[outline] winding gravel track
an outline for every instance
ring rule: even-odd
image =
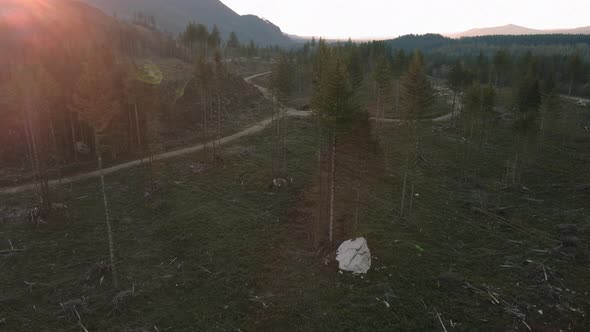
[[[228,144],[241,138],[247,136],[260,132],[272,123],[272,117],[261,121],[235,134],[222,138],[217,142],[222,145]],[[201,151],[205,148],[205,144],[197,145],[155,155],[153,158],[154,161],[170,159],[176,157]],[[59,180],[49,180],[49,186],[55,186],[59,184],[68,184],[87,179],[96,178],[100,176],[99,170],[66,177]],[[116,165],[103,170],[104,174],[108,175],[123,170],[139,166],[143,163],[149,160],[145,158]],[[0,188],[0,194],[15,194],[32,190],[36,187],[34,183],[30,183],[13,187]],[[268,71],[244,78],[244,80],[257,88],[267,99],[271,99],[272,96],[268,89],[252,83],[252,79],[270,74],[272,72]],[[291,108],[287,110],[287,116],[300,117],[307,117],[312,115],[312,112],[306,111],[302,111]],[[450,120],[454,115],[448,114],[432,119],[420,120],[426,122],[430,121],[439,122]],[[378,121],[396,123],[403,122],[399,119],[382,119],[372,118],[373,120]],[[209,146],[214,142],[208,142],[206,145]]]
[[[221,138],[220,140],[214,142],[224,145],[237,140],[243,137],[257,133],[266,128],[272,121],[272,117],[261,121],[235,134]],[[201,151],[205,148],[205,144],[197,145],[155,155],[153,161],[164,160],[176,157]],[[49,181],[49,186],[55,186],[59,184],[68,184],[87,179],[96,178],[100,176],[100,172],[97,170],[66,177]],[[105,175],[111,174],[123,170],[139,166],[144,162],[148,162],[148,158],[144,158],[116,165],[103,170]],[[30,183],[13,187],[0,188],[0,194],[14,194],[32,190],[36,187],[34,183]],[[311,112],[304,112],[293,110],[288,110],[287,114],[290,116],[310,116]],[[257,77],[267,75],[271,72],[266,72],[244,78],[247,83]],[[255,85],[260,91],[264,90],[268,93],[267,89]],[[206,145],[211,146],[213,142],[208,142]]]

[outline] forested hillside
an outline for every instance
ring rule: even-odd
[[[493,35],[487,36],[465,37],[455,39],[436,34],[427,34],[423,35],[407,35],[399,37],[395,39],[385,41],[390,47],[407,51],[411,51],[418,49],[424,52],[437,52],[447,54],[451,56],[472,55],[476,55],[481,52],[488,55],[501,48],[509,48],[513,51],[519,53],[524,53],[528,51],[541,54],[556,54],[577,48],[579,48],[584,57],[589,58],[590,54],[589,44],[590,40],[590,34],[563,34],[529,35]]]
[[[187,24],[194,22],[202,24],[212,29],[214,24],[218,26],[223,38],[227,38],[231,32],[235,31],[240,39],[246,42],[253,41],[258,44],[265,45],[278,45],[287,46],[292,41],[282,32],[279,27],[268,21],[253,15],[239,15],[218,0],[167,0],[164,5],[161,0],[83,0],[94,5],[108,13],[112,13],[125,20],[135,20],[138,15],[152,17],[158,28],[171,34],[176,35],[182,32]]]
[[[5,167],[0,182],[7,183],[60,177],[74,171],[91,167],[95,164],[93,151],[103,150],[107,164],[185,145],[205,137],[211,139],[220,133],[246,125],[248,119],[257,119],[266,107],[259,92],[236,75],[241,69],[239,57],[249,58],[270,53],[254,44],[242,45],[235,35],[227,44],[216,30],[211,33],[203,26],[190,25],[181,39],[174,39],[144,25],[121,22],[88,5],[73,1],[48,2],[37,0],[25,2],[11,0],[3,13],[2,52],[0,61],[5,65],[0,69],[0,135],[4,143],[0,149],[0,160]],[[206,125],[208,117],[215,120],[215,132],[194,131]],[[197,67],[194,60],[197,55],[201,59]],[[19,171],[23,167],[32,171]]]
[[[590,96],[590,35],[541,35],[519,36],[488,36],[453,39],[434,34],[425,35],[409,35],[382,42],[379,41],[368,43],[364,57],[373,54],[377,50],[385,50],[388,59],[392,62],[400,63],[405,56],[415,50],[421,50],[430,60],[427,71],[430,75],[441,78],[446,78],[455,64],[459,62],[468,68],[470,75],[478,77],[482,82],[488,82],[506,84],[518,81],[519,72],[525,71],[523,65],[533,59],[540,79],[546,84],[555,87],[559,93],[571,95]]]
[[[450,34],[447,36],[455,38],[485,36],[504,35],[538,35],[561,34],[561,35],[568,34],[590,34],[590,27],[582,27],[570,29],[548,29],[542,30],[529,28],[512,24],[508,25],[494,27],[482,28],[478,28],[458,33]]]

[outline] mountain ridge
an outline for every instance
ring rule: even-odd
[[[506,25],[492,27],[476,28],[461,32],[456,33],[444,34],[446,36],[451,38],[474,37],[479,36],[502,35],[527,35],[550,34],[590,34],[590,26],[567,29],[534,29],[513,24]]]
[[[237,34],[239,39],[244,43],[252,40],[261,45],[287,45],[291,43],[291,39],[276,25],[255,15],[240,15],[219,0],[168,0],[164,2],[160,0],[82,0],[110,14],[114,14],[128,20],[138,11],[155,16],[158,27],[163,30],[174,35],[181,33],[191,21],[205,25],[210,29],[216,24],[225,39],[233,30]]]

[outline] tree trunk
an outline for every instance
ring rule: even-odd
[[[406,166],[406,172],[405,170],[402,188],[402,194],[400,210],[400,218],[404,218],[405,208],[406,190],[407,186],[408,174],[408,169]]]
[[[217,142],[219,150],[218,153],[221,154],[221,100],[219,95],[217,95],[218,104],[217,111],[217,119],[218,123],[217,134]]]
[[[23,127],[25,132],[25,136],[27,144],[27,149],[31,170],[33,174],[33,181],[36,187],[38,183],[38,182],[36,170],[33,153],[32,140],[30,131],[29,131],[27,115],[25,114],[23,118]]]
[[[330,204],[329,227],[329,239],[331,246],[333,243],[333,235],[334,217],[335,185],[335,166],[336,144],[336,135],[332,133],[332,139],[331,146],[332,144],[331,159],[331,166],[330,189]]]
[[[355,216],[354,229],[354,233],[357,233],[358,229],[359,210],[360,202],[360,180],[359,183],[359,187],[357,187],[357,191],[355,209]]]
[[[205,132],[204,147],[203,149],[204,157],[205,162],[207,159],[208,140],[209,138],[207,122],[207,105],[206,96],[204,92],[202,94],[202,107],[204,126]]]
[[[457,101],[457,92],[455,91],[453,91],[453,109],[451,113],[451,123],[453,128],[455,128],[455,109]]]
[[[139,125],[139,121],[138,112],[137,103],[134,103],[134,111],[136,130],[138,146],[141,148],[142,144],[140,127]]]
[[[275,147],[274,140],[271,140],[271,175],[273,180],[276,179],[275,172]],[[275,109],[274,94],[271,94],[272,102],[272,107],[271,124],[271,128],[274,129],[275,121]]]
[[[396,85],[396,112],[400,113],[399,103],[400,99],[400,94],[399,89],[400,85],[400,81],[398,78]]]
[[[63,203],[63,199],[62,176],[62,162],[63,158],[60,156],[59,149],[57,141],[55,128],[53,124],[53,121],[49,117],[49,121],[52,139],[53,150],[54,150],[57,169],[58,174],[59,190],[59,198]]]
[[[411,216],[413,211],[414,200],[415,190],[415,186],[414,179],[415,175],[413,175],[412,178],[412,182],[410,196],[409,206],[408,211],[408,215]]]
[[[322,226],[323,206],[323,176],[322,178],[323,173],[322,160],[323,156],[322,149],[322,138],[323,140],[322,134],[323,134],[321,122],[318,117],[318,160],[319,182],[319,190],[318,205],[317,222],[314,236],[316,247],[320,245],[320,234],[323,234],[322,229],[321,224]]]
[[[375,114],[375,118],[377,119],[377,124],[379,127],[380,129],[383,125],[383,122],[380,122],[379,119],[381,119],[381,90],[379,87],[379,85],[377,85],[377,114]]]
[[[210,93],[208,99],[208,101],[209,101],[207,105],[209,109],[209,114],[211,117],[212,126],[214,126],[214,119],[213,110],[214,112],[213,103],[213,97]],[[217,150],[215,136],[215,129],[211,129],[213,130],[213,139],[211,139],[213,148],[213,160],[215,167],[217,163]]]
[[[95,134],[95,152],[97,160],[100,175],[101,189],[102,196],[105,216],[105,221],[107,229],[110,262],[114,289],[118,289],[118,278],[116,264],[115,260],[114,245],[113,235],[112,230],[109,212],[107,195],[106,193],[105,178],[104,174],[102,158],[100,150],[100,140],[97,134]]]
[[[76,133],[75,128],[74,119],[72,115],[75,113],[70,113],[70,122],[71,132],[71,136],[73,147],[74,157],[74,161],[78,161],[77,142],[76,137]]]
[[[283,171],[285,175],[286,177],[287,175],[287,147],[286,149],[287,141],[287,109],[283,107],[283,137],[282,141],[283,149]]]
[[[518,152],[516,152],[515,155],[513,170],[512,177],[512,183],[514,186],[517,182],[518,163]]]
[[[46,166],[44,161],[40,161],[39,155],[40,149],[37,144],[38,140],[38,131],[34,125],[37,121],[37,116],[33,120],[31,119],[32,115],[27,111],[26,116],[28,122],[31,139],[32,147],[35,169],[36,174],[39,181],[40,196],[42,200],[42,206],[46,212],[50,211],[51,207],[50,199],[49,194],[48,181],[46,171]]]

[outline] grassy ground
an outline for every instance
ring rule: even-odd
[[[65,311],[62,305],[74,300],[79,301],[77,309],[88,330],[123,330],[164,328],[208,330],[235,330],[251,321],[250,313],[262,308],[264,277],[274,267],[268,264],[273,244],[281,228],[288,220],[290,207],[297,206],[298,192],[308,183],[313,154],[308,145],[310,125],[309,120],[293,120],[289,158],[293,160],[289,177],[294,180],[287,189],[272,190],[271,185],[268,131],[225,149],[223,166],[197,174],[191,169],[200,159],[196,155],[156,165],[155,176],[162,188],[149,199],[144,198],[145,173],[140,169],[123,172],[107,178],[109,196],[111,203],[121,280],[124,289],[135,289],[124,314],[112,312],[114,294],[104,263],[108,260],[102,209],[98,194],[97,181],[81,183],[65,191],[65,202],[68,207],[64,216],[37,226],[20,222],[6,222],[0,226],[3,250],[10,238],[15,247],[27,247],[26,251],[2,258],[0,321],[5,320],[1,327],[13,331],[50,330],[78,330],[76,317],[71,308]],[[27,196],[1,198],[9,207],[27,201]],[[36,284],[30,288],[24,281]]]
[[[459,130],[448,130],[446,124],[422,124],[421,161],[418,165],[415,205],[413,217],[401,220],[397,217],[406,150],[416,142],[402,138],[398,125],[385,125],[377,136],[383,139],[375,171],[363,176],[374,185],[362,195],[358,234],[367,237],[374,261],[370,273],[362,278],[339,273],[332,255],[313,247],[309,238],[309,224],[298,215],[299,206],[312,204],[302,194],[315,183],[317,159],[314,152],[314,127],[312,119],[292,119],[289,126],[289,165],[284,177],[294,180],[286,189],[271,188],[271,129],[224,149],[223,165],[195,174],[200,156],[191,156],[156,164],[156,176],[161,188],[145,198],[145,171],[136,168],[107,178],[112,207],[120,277],[124,292],[114,304],[117,292],[111,291],[102,211],[96,181],[80,183],[64,192],[67,209],[62,217],[40,225],[7,220],[0,227],[0,250],[11,248],[8,242],[26,251],[0,256],[0,328],[10,331],[51,330],[79,331],[74,303],[84,325],[91,331],[117,330],[134,331],[193,330],[228,331],[334,331],[407,331],[442,330],[441,320],[448,331],[528,331],[527,325],[538,331],[587,331],[590,326],[587,316],[590,306],[589,251],[590,221],[586,214],[590,194],[578,186],[590,183],[590,141],[583,124],[590,122],[588,110],[566,104],[554,116],[537,148],[532,149],[519,186],[504,186],[505,162],[514,156],[511,129],[505,124],[497,124],[473,162],[463,159],[466,146]],[[7,207],[27,205],[28,196],[0,197]],[[351,167],[341,156],[338,167]]]

